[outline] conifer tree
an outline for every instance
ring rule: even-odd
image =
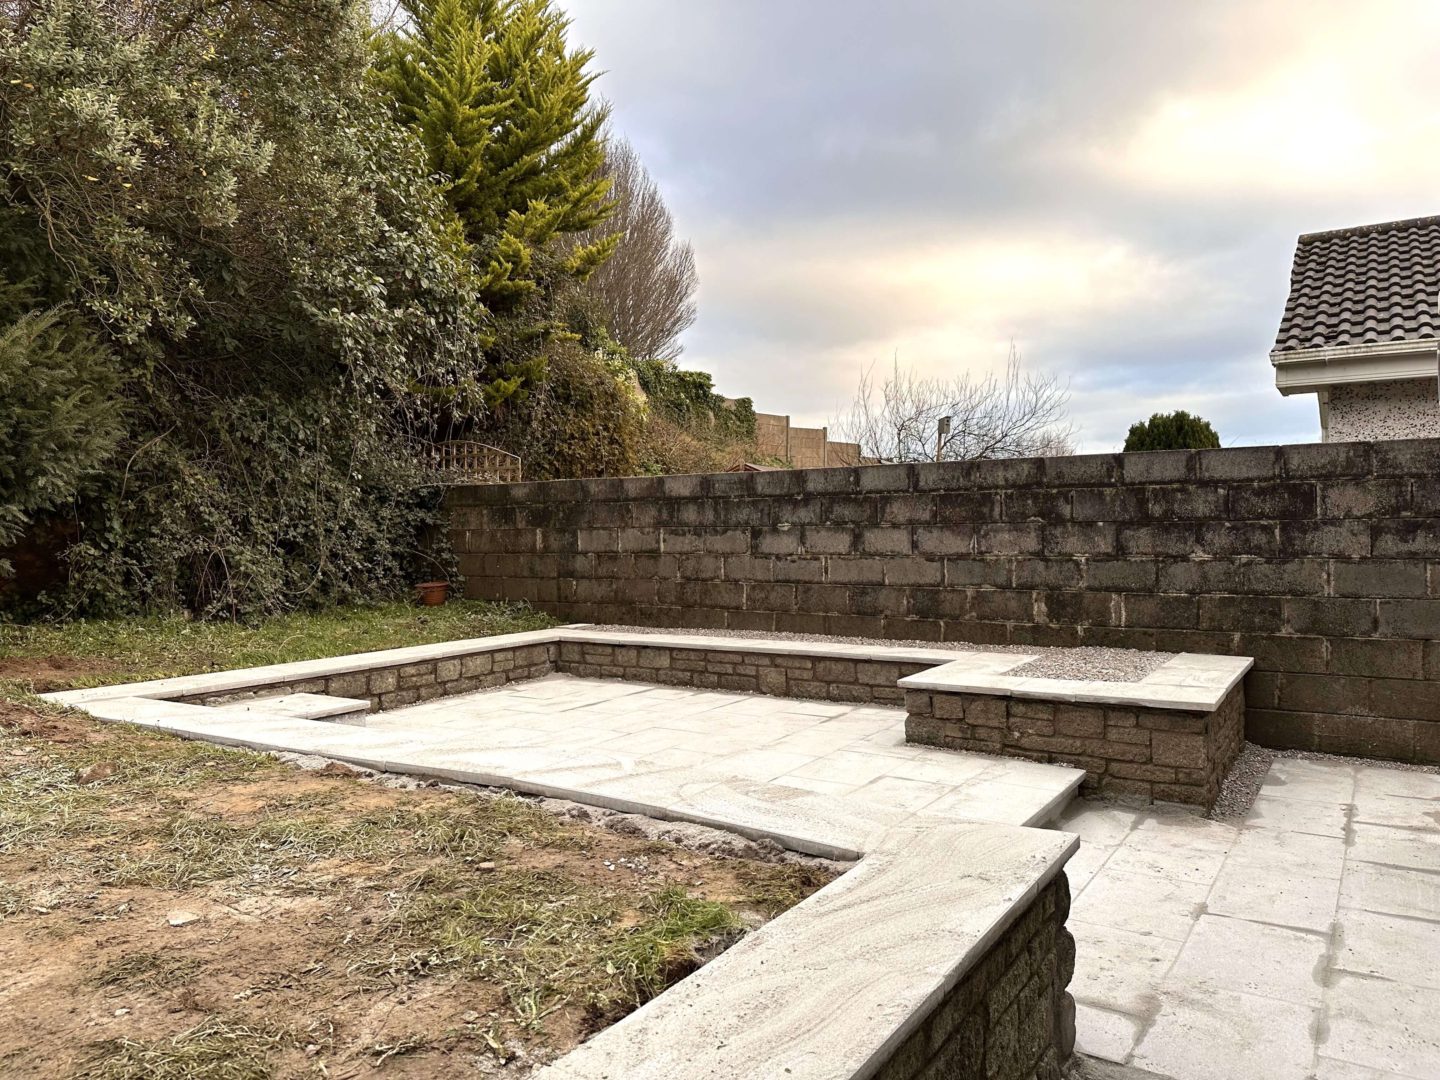
[[[1129,431],[1123,448],[1125,452],[1163,450],[1220,448],[1221,442],[1210,422],[1181,410],[1167,414],[1154,413],[1149,420],[1135,423]]]
[[[403,0],[408,25],[379,41],[376,69],[381,83],[393,96],[397,118],[412,129],[423,145],[431,173],[439,177],[461,223],[481,274],[482,297],[499,317],[517,311],[555,278],[583,278],[614,250],[615,237],[603,236],[559,254],[551,243],[559,236],[595,228],[610,212],[609,181],[603,177],[605,107],[589,103],[591,50],[566,48],[567,18],[546,0]]]

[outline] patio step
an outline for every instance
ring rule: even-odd
[[[364,726],[372,705],[369,700],[310,693],[292,693],[239,700],[216,707],[218,711],[230,714],[258,714],[343,723]]]

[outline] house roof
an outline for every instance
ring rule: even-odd
[[[1302,235],[1298,239],[1291,277],[1291,289],[1271,355],[1321,348],[1376,346],[1376,353],[1393,343],[1432,340],[1440,336],[1437,299],[1440,295],[1440,215]]]

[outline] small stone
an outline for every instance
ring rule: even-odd
[[[114,1010],[113,1016],[122,1017],[127,1015],[132,1011],[128,1008],[122,1007]]]
[[[80,772],[76,779],[78,784],[86,785],[98,782],[112,777],[117,771],[117,767],[113,762],[106,761],[95,764]]]
[[[170,912],[167,916],[167,923],[172,927],[182,927],[191,924],[200,920],[202,916],[193,912],[182,910],[176,910]]]

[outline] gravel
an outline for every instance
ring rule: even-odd
[[[732,630],[680,630],[673,628],[607,625],[593,625],[594,630],[647,634],[702,633],[708,636],[763,640],[774,640],[922,648],[959,652],[1013,653],[1033,655],[1037,658],[1005,673],[1012,676],[1133,682],[1140,681],[1176,655],[1172,653],[1089,646],[1062,648],[888,639],[796,633]]]
[[[1251,809],[1271,763],[1277,758],[1321,761],[1358,766],[1440,774],[1440,766],[1378,760],[1292,749],[1282,750],[1267,749],[1247,742],[1222,782],[1221,793],[1208,816],[1215,820],[1235,823],[1243,820]]]

